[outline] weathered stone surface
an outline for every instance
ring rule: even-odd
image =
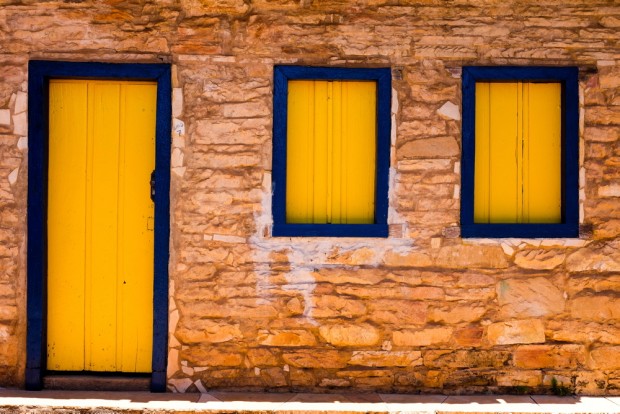
[[[508,263],[500,246],[479,246],[460,245],[456,246],[447,246],[440,249],[435,259],[435,265],[450,268],[491,268],[500,269],[508,267]]]
[[[501,315],[506,318],[513,318],[539,316],[551,315],[560,313],[564,311],[565,301],[562,291],[556,287],[554,283],[546,278],[540,277],[520,279],[508,279],[500,281],[497,285],[497,293],[498,301],[501,307]]]
[[[605,321],[616,320],[620,318],[620,300],[617,296],[599,295],[594,296],[588,295],[572,299],[570,302],[570,311],[573,318],[596,321]]]
[[[421,352],[417,351],[400,352],[378,351],[354,351],[351,358],[348,362],[349,365],[356,365],[370,367],[406,367],[420,365],[422,364]]]
[[[314,346],[316,343],[316,337],[311,333],[304,330],[271,330],[269,331],[260,331],[257,337],[257,341],[262,345],[270,346],[289,347],[310,346]]]
[[[492,324],[487,327],[487,337],[489,342],[493,345],[523,344],[534,343],[545,343],[545,338],[544,327],[541,321],[537,319],[519,320],[504,322],[500,322]]]
[[[599,370],[616,370],[620,369],[620,346],[613,347],[601,347],[591,350],[589,355],[588,364],[591,368]]]
[[[549,250],[537,249],[539,250],[534,250],[518,252],[515,257],[515,264],[525,269],[544,270],[550,270],[556,268],[564,262],[565,258],[565,253],[557,250]]]
[[[569,271],[577,272],[586,271],[620,272],[620,241],[613,241],[613,242],[591,245],[568,256],[566,260],[566,266]]]
[[[342,368],[346,366],[351,354],[347,352],[343,352],[328,350],[320,350],[312,349],[310,350],[303,350],[292,352],[287,352],[282,354],[282,358],[286,363],[296,367],[307,368],[322,368],[326,369],[335,368]]]
[[[429,138],[410,141],[404,144],[398,151],[398,156],[405,159],[410,158],[444,158],[459,155],[460,150],[456,140],[451,137],[438,137],[436,138]]]
[[[393,333],[393,342],[395,346],[404,347],[413,346],[413,347],[445,344],[450,340],[452,333],[452,328],[443,327],[441,328],[430,328],[418,330],[411,330],[397,331]]]
[[[371,325],[365,324],[356,325],[348,324],[337,324],[333,325],[325,325],[320,327],[319,331],[322,338],[329,343],[336,346],[369,346],[374,345],[380,340],[380,335],[376,328]]]
[[[530,369],[542,369],[540,368],[552,369],[573,368],[579,365],[583,365],[586,360],[586,350],[584,346],[578,345],[524,345],[518,347],[514,353],[514,363],[516,367]]]

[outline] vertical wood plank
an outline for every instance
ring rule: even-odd
[[[527,125],[528,142],[527,149],[528,163],[526,167],[528,179],[525,186],[527,197],[525,209],[528,213],[528,223],[561,223],[561,217],[561,117],[561,83],[530,83],[527,113],[529,121]]]
[[[490,83],[476,82],[475,101],[475,160],[474,191],[474,223],[490,223],[489,201],[490,175]]]
[[[90,290],[87,294],[90,299],[90,318],[87,322],[91,328],[87,343],[90,359],[87,359],[87,369],[97,371],[116,371],[117,307],[118,248],[118,199],[120,88],[119,84],[104,82],[92,82],[89,86],[93,104],[88,110],[93,112],[92,153],[91,234],[90,241],[91,245]]]
[[[84,370],[84,291],[85,241],[86,184],[84,173],[86,166],[86,142],[84,138],[87,132],[87,88],[85,83],[68,81],[52,80],[49,86],[49,154],[48,189],[48,278],[47,369],[52,370]]]
[[[125,83],[121,85],[120,106],[120,144],[119,187],[119,228],[119,271],[117,283],[118,298],[117,311],[119,315],[117,345],[117,370],[125,372],[150,372],[152,349],[153,258],[154,230],[153,226],[154,206],[150,198],[149,174],[155,168],[155,121],[157,84],[135,83]]]
[[[518,103],[517,99],[518,87],[516,83],[490,83],[490,148],[489,153],[490,163],[489,207],[491,223],[517,223],[518,203],[518,167],[517,163],[518,151]]]

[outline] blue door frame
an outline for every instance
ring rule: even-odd
[[[168,292],[170,159],[171,143],[171,75],[170,66],[166,64],[126,64],[43,61],[30,61],[28,81],[29,89],[28,107],[29,141],[28,182],[27,279],[27,340],[26,389],[37,390],[42,388],[46,365],[47,253],[47,205],[49,80],[56,78],[121,79],[157,81],[156,140],[156,154],[154,178],[155,193],[153,198],[155,206],[153,336],[151,392],[166,392],[166,376],[168,329]]]

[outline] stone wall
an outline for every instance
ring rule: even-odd
[[[620,394],[620,9],[614,0],[517,1],[435,0],[72,0],[58,1],[0,0],[0,386],[23,386],[25,368],[27,136],[27,64],[29,59],[126,62],[170,62],[173,66],[173,132],[171,214],[169,389],[181,393],[209,389],[307,390],[376,390],[398,392],[545,392],[554,384],[581,394]],[[466,65],[568,65],[580,67],[580,201],[581,235],[580,239],[461,239],[459,235],[461,66]],[[385,239],[271,238],[272,77],[274,64],[295,64],[393,68],[392,151],[390,178],[390,237]]]

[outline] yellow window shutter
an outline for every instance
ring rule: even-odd
[[[475,130],[474,223],[561,223],[561,85],[557,83],[507,82],[476,82]]]
[[[288,84],[286,219],[287,223],[340,224],[361,224],[374,222],[374,214],[376,154],[376,83],[360,81],[327,81],[293,80]]]

